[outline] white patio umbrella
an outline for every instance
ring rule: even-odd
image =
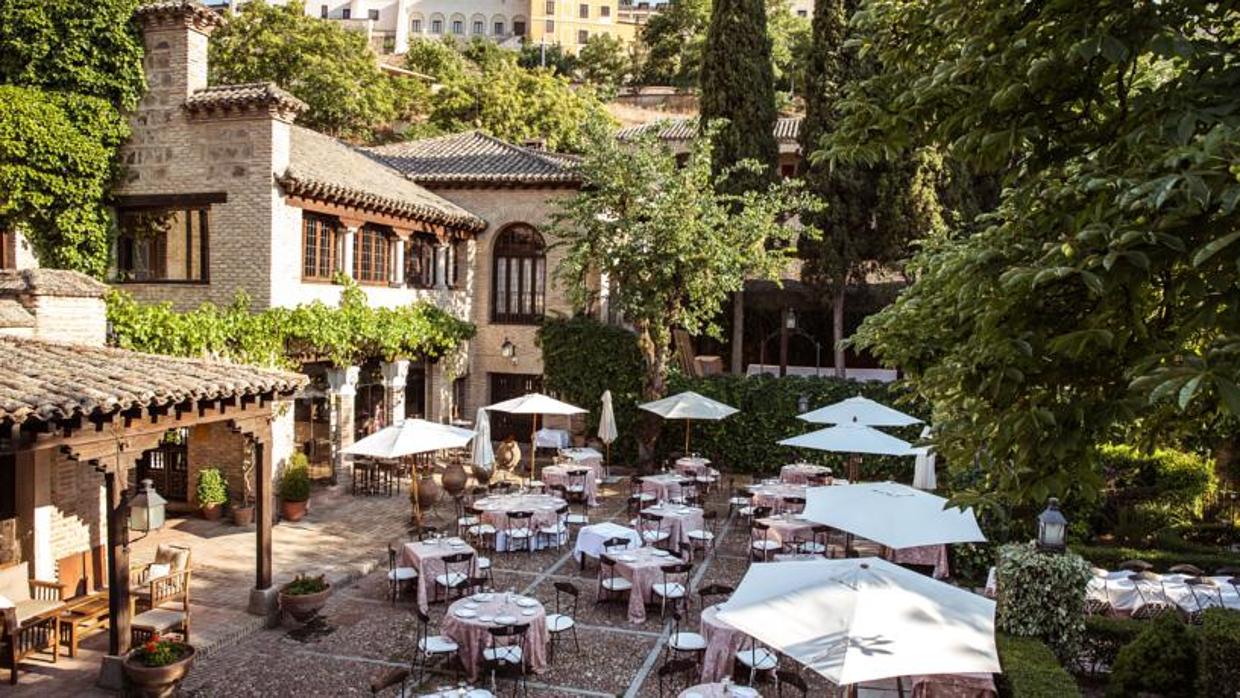
[[[912,448],[916,455],[913,483],[914,487],[923,490],[935,490],[937,485],[935,469],[936,454],[931,446],[922,446]]]
[[[910,443],[859,423],[848,422],[778,441],[780,445],[841,453],[907,456],[915,455]],[[857,480],[857,468],[856,459],[851,459],[849,466],[849,481]]]
[[[833,404],[825,406],[798,416],[798,418],[811,423],[834,424],[855,423],[868,426],[900,427],[921,423],[921,420],[862,396],[855,396]]]
[[[608,470],[610,465],[610,446],[618,437],[618,433],[612,401],[612,396],[610,390],[605,390],[601,397],[601,412],[597,435],[605,445],[606,459],[605,463]]]
[[[484,468],[493,464],[495,459],[491,442],[489,418],[484,408],[478,408],[474,425],[476,434],[471,454],[471,464]]]
[[[922,674],[999,672],[1000,668],[994,638],[994,601],[905,569],[878,558],[778,562],[751,566],[740,584],[719,613],[719,618],[815,671],[839,686],[888,678]]]
[[[972,509],[946,508],[947,499],[899,483],[884,482],[810,488],[807,492],[807,503],[803,514],[804,518],[860,536],[892,549],[971,542],[982,542],[986,539],[979,527]]]
[[[568,416],[585,413],[588,411],[578,407],[555,399],[540,393],[530,393],[525,395],[488,406],[484,409],[515,414],[529,414],[533,416],[533,420],[531,436],[531,479],[537,479],[536,463],[536,437],[539,415],[563,415]]]
[[[475,431],[419,419],[405,419],[399,423],[383,428],[341,450],[342,454],[386,458],[396,458],[426,452],[466,446],[475,435]]]
[[[665,419],[685,419],[685,453],[689,453],[691,423],[693,419],[716,421],[721,420],[738,412],[738,409],[691,391],[687,391],[666,398],[639,405],[639,408],[656,414]]]

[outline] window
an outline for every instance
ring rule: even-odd
[[[452,33],[456,35],[460,35],[464,33],[464,26],[463,21],[459,20],[452,20]]]
[[[346,8],[341,11],[341,18],[345,20],[351,19],[351,9]]]
[[[456,288],[458,284],[458,268],[457,243],[449,243],[446,247],[446,260],[445,271],[446,275],[445,284],[448,288]]]
[[[588,4],[582,3],[579,7],[579,18],[584,19],[589,19],[590,15],[590,8]]]
[[[555,4],[554,0],[546,0],[545,5],[545,13],[549,15],[555,15]]]
[[[119,281],[155,282],[192,282],[199,283],[207,281],[208,227],[208,207],[187,207],[183,208],[149,208],[122,210],[119,214],[120,232],[117,241],[117,268]]]
[[[329,16],[329,6],[324,4],[320,6],[320,17],[323,19],[327,19]]]
[[[443,21],[439,19],[433,19],[431,22],[431,33],[437,35],[442,34],[443,30]]]
[[[517,224],[507,228],[500,233],[494,247],[493,302],[492,319],[496,322],[518,324],[537,324],[544,314],[545,298],[545,245],[541,234],[528,225]]]
[[[797,168],[795,163],[782,163],[780,166],[780,173],[783,178],[788,178],[795,177],[796,175]]]
[[[339,223],[335,219],[307,213],[303,213],[303,268],[302,275],[304,279],[331,280],[339,269],[338,264],[339,257],[340,229]]]
[[[479,20],[475,20],[472,25],[472,34],[480,35],[484,33],[484,22]]]
[[[578,30],[577,40],[578,44],[587,44],[589,37],[589,33],[585,30]]]
[[[505,26],[504,22],[500,21],[495,21],[493,28],[493,32],[495,36],[503,36],[504,34]]]
[[[415,236],[405,242],[405,262],[404,278],[407,285],[414,288],[434,288],[435,265],[435,253],[433,241],[423,236]]]
[[[17,514],[16,505],[16,485],[17,479],[16,475],[17,463],[15,454],[0,454],[0,520],[16,518]]]
[[[797,10],[797,16],[800,17],[804,18],[808,16],[808,14],[807,10]]]
[[[380,17],[380,11],[372,9],[373,10],[368,10],[368,19],[372,21],[378,21]]]
[[[411,22],[411,33],[418,34],[422,33],[422,19],[412,19]]]
[[[16,269],[16,235],[11,231],[0,230],[0,269]]]
[[[607,18],[611,16],[610,11],[611,9],[609,5],[604,5],[599,8],[600,10],[600,17]]]
[[[513,33],[518,36],[526,36],[526,23],[523,21],[514,21],[513,28]]]
[[[545,21],[545,32],[550,33],[554,33],[555,29],[554,21],[549,19]]]
[[[354,241],[353,277],[360,283],[375,284],[388,283],[390,273],[390,236],[388,231],[384,228],[367,224],[357,230]]]

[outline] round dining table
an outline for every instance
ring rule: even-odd
[[[753,505],[760,507],[769,507],[775,512],[782,512],[786,506],[784,500],[789,497],[802,498],[806,497],[807,486],[803,485],[785,484],[777,482],[767,482],[748,486],[749,491],[753,494]]]
[[[705,683],[690,687],[679,694],[678,698],[761,698],[761,694],[755,689],[749,687],[732,684],[725,684],[721,682]]]
[[[529,525],[535,532],[544,527],[553,526],[556,522],[556,511],[568,504],[563,498],[551,495],[532,493],[515,493],[502,495],[491,495],[475,501],[474,505],[482,511],[481,520],[496,528],[496,550],[502,552],[508,550],[507,538],[505,531],[508,526],[508,514],[512,512],[529,512],[533,514]],[[540,537],[535,536],[535,550],[538,546]]]
[[[706,643],[706,648],[702,659],[701,680],[705,683],[717,682],[731,675],[736,655],[741,649],[748,635],[718,617],[720,605],[715,605],[702,610],[699,631]]]
[[[547,648],[550,637],[547,625],[545,607],[536,599],[517,594],[492,592],[475,594],[461,599],[451,605],[440,624],[441,633],[458,644],[458,656],[470,681],[476,681],[480,676],[483,664],[483,653],[491,644],[490,629],[502,625],[529,625],[523,649],[527,670],[536,674],[543,673],[548,666]]]

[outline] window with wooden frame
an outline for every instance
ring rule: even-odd
[[[14,232],[6,230],[0,230],[0,269],[16,269],[16,236]]]
[[[367,224],[358,229],[354,237],[353,277],[358,283],[373,284],[385,284],[389,282],[391,265],[391,244],[392,236],[391,231],[383,227]]]
[[[331,281],[339,269],[341,230],[341,225],[337,219],[303,212],[303,280]]]
[[[124,209],[118,211],[119,233],[117,240],[117,280],[123,282],[202,283],[207,282],[209,239],[209,206],[196,207],[159,207]]]
[[[421,235],[415,235],[404,243],[405,247],[404,265],[405,263],[404,277],[406,285],[415,288],[430,288],[434,287],[435,267],[435,251],[433,238]]]
[[[446,247],[446,258],[445,271],[446,275],[445,284],[448,288],[458,288],[458,247],[459,243],[455,241],[450,241]]]
[[[501,231],[495,243],[493,254],[494,258],[492,320],[497,323],[518,324],[536,324],[541,322],[545,308],[545,244],[542,236],[532,227],[522,224],[515,224]]]

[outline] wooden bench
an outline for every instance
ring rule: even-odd
[[[64,603],[60,600],[61,588],[57,583],[29,578],[29,566],[26,561],[0,570],[0,592],[15,605],[0,610],[0,643],[4,644],[0,656],[10,669],[10,684],[17,684],[19,665],[25,657],[40,651],[49,651],[54,664],[58,656],[59,622]]]
[[[79,641],[91,633],[107,628],[110,621],[108,596],[104,591],[70,600],[60,619],[60,644],[68,648],[68,657],[76,658]]]

